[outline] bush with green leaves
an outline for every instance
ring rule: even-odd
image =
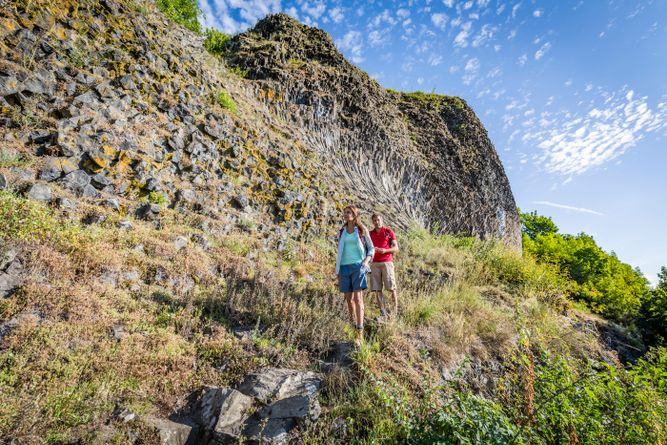
[[[156,6],[170,19],[190,30],[197,33],[201,33],[201,25],[199,22],[199,17],[201,14],[201,10],[198,5],[196,0],[156,0]]]
[[[212,28],[208,28],[205,32],[205,37],[204,46],[208,52],[216,56],[224,56],[226,43],[230,40],[231,36]]]
[[[224,91],[220,91],[216,96],[216,100],[219,105],[235,114],[239,114],[237,109],[234,101],[230,95]]]
[[[656,287],[647,293],[641,307],[641,314],[639,318],[639,323],[648,341],[654,344],[659,343],[664,343],[667,338],[667,267],[663,266],[658,274],[659,281]]]
[[[524,253],[533,256],[540,262],[551,264],[559,268],[562,274],[573,282],[569,289],[571,298],[583,302],[595,312],[614,320],[624,322],[630,322],[638,316],[643,302],[649,291],[648,282],[638,269],[634,269],[629,265],[620,261],[614,253],[606,253],[600,248],[592,237],[584,233],[576,235],[558,234],[558,228],[551,219],[534,213],[521,214]]]
[[[635,365],[626,369],[603,363],[579,360],[564,356],[552,355],[545,352],[520,354],[513,359],[508,371],[499,385],[499,399],[503,401],[503,410],[521,429],[517,437],[531,443],[554,444],[574,443],[583,444],[653,444],[664,443],[667,438],[667,349],[653,349]]]

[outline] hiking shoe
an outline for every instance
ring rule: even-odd
[[[359,328],[358,326],[355,331],[355,338],[354,342],[356,346],[360,346],[363,342],[364,340],[363,331],[363,327]]]
[[[376,322],[379,323],[386,323],[388,321],[388,317],[385,315],[380,315],[376,318]]]

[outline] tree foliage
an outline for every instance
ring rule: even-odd
[[[576,235],[558,234],[558,228],[551,219],[533,212],[521,214],[524,252],[534,256],[540,261],[556,265],[565,276],[573,281],[570,297],[584,302],[594,311],[617,321],[630,321],[639,315],[643,303],[649,292],[648,282],[638,269],[634,269],[629,265],[620,261],[614,253],[607,253],[600,248],[591,236],[584,233]]]
[[[156,0],[157,7],[169,18],[177,23],[194,32],[201,33],[201,25],[198,19],[201,13],[201,11],[196,0]]]
[[[664,342],[667,338],[667,267],[663,266],[658,276],[659,281],[656,287],[648,294],[643,302],[641,313],[641,324],[648,340],[653,343],[660,342]]]

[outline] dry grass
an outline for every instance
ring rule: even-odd
[[[118,405],[139,413],[165,415],[180,407],[190,392],[203,384],[232,385],[255,368],[268,365],[312,368],[333,341],[350,340],[346,310],[332,280],[333,247],[326,240],[292,244],[284,251],[261,252],[259,241],[245,233],[234,233],[209,239],[214,247],[204,250],[193,242],[178,250],[173,240],[200,233],[201,217],[189,220],[167,210],[160,231],[138,220],[130,231],[116,229],[116,221],[128,218],[103,209],[108,219],[100,225],[82,226],[37,203],[4,192],[0,194],[0,214],[11,216],[21,210],[21,218],[8,218],[0,233],[6,247],[17,248],[25,262],[27,280],[18,293],[0,302],[0,313],[5,320],[21,314],[32,314],[5,338],[0,356],[0,435],[28,443],[79,440],[86,443],[103,441],[98,434],[110,422],[119,431],[126,427],[115,424],[111,415]],[[309,432],[304,441],[345,441],[333,433],[337,417],[350,415],[369,424],[356,426],[360,434],[385,434],[391,424],[377,404],[375,379],[394,383],[409,395],[406,404],[418,403],[447,370],[457,369],[465,357],[474,363],[500,362],[514,350],[520,334],[530,336],[532,343],[559,353],[580,356],[604,353],[593,335],[581,331],[565,317],[556,313],[558,285],[545,269],[492,245],[414,232],[402,239],[402,249],[397,262],[401,315],[389,324],[368,323],[367,342],[355,355],[355,368],[328,375],[324,393],[327,409],[318,432]],[[238,338],[232,331],[237,328],[252,329],[251,339]],[[378,313],[373,300],[366,296],[369,318]],[[93,209],[84,205],[79,210],[83,214]]]

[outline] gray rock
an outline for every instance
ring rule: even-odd
[[[114,338],[118,341],[121,341],[127,334],[125,331],[124,326],[120,325],[114,325],[112,328],[112,334]]]
[[[48,181],[53,181],[60,178],[63,173],[62,165],[61,161],[57,158],[49,157],[44,162],[44,164],[39,174],[39,178]]]
[[[87,184],[80,193],[82,195],[80,196],[95,198],[99,196],[99,192],[97,190],[93,185],[89,184]]]
[[[28,192],[28,196],[32,199],[39,201],[48,202],[52,199],[52,190],[49,186],[42,184],[37,183],[32,185]]]
[[[111,208],[117,211],[121,210],[120,209],[120,204],[118,199],[116,198],[109,198],[105,200],[104,199],[103,205],[106,207]]]
[[[214,440],[220,443],[236,443],[242,430],[244,422],[249,418],[250,411],[253,406],[254,402],[253,398],[247,396],[233,389],[211,387],[207,387],[197,404],[197,409],[196,420],[205,430],[211,432]]]
[[[270,405],[267,406],[258,411],[258,415],[263,418],[299,418],[304,419],[310,416],[311,410],[311,397],[298,395],[279,400]],[[319,415],[319,404],[317,405],[318,409],[313,409],[316,419]],[[316,399],[313,403],[317,403]]]
[[[176,195],[176,199],[180,202],[193,203],[196,199],[196,194],[193,190],[189,189],[182,189],[178,191]]]
[[[58,198],[57,203],[58,208],[59,208],[66,211],[71,211],[75,210],[77,206],[76,204],[77,203],[72,200],[67,198],[61,197],[62,198]]]
[[[249,439],[253,443],[257,443],[269,445],[280,445],[288,442],[289,435],[289,431],[293,429],[296,425],[295,419],[282,419],[278,418],[265,420],[253,416],[244,426],[243,435]]]
[[[32,143],[37,144],[43,144],[51,141],[55,139],[55,134],[48,130],[36,130],[30,134],[30,139]]]
[[[96,106],[100,103],[97,94],[94,90],[90,90],[76,97],[73,102],[73,106],[78,106],[85,105],[91,107],[91,108]]]
[[[164,419],[148,416],[143,421],[157,430],[160,440],[161,445],[195,445],[199,443],[199,431],[197,427],[186,423],[181,423],[166,419]]]
[[[119,79],[119,84],[123,89],[132,91],[137,89],[136,85],[130,76],[127,75],[123,76]]]
[[[65,187],[79,194],[83,194],[84,188],[89,185],[91,180],[89,175],[83,170],[79,169],[71,172],[58,181]]]
[[[102,189],[112,184],[110,180],[102,173],[97,173],[91,177],[91,183],[94,187],[98,189]]]
[[[3,190],[8,188],[8,182],[6,177],[4,174],[0,173],[0,190]]]
[[[17,93],[21,87],[20,82],[13,76],[0,76],[0,96],[5,96]]]
[[[9,320],[0,324],[0,341],[13,330],[25,323],[30,322],[36,322],[37,324],[41,323],[43,317],[37,311],[31,311],[18,314]]]
[[[180,250],[184,248],[188,245],[188,238],[187,238],[183,236],[178,236],[180,237],[177,237],[173,244],[174,244],[174,247],[178,250]]]
[[[118,222],[118,228],[122,229],[123,230],[131,230],[133,229],[133,225],[131,221],[125,220],[123,221]]]
[[[149,221],[155,220],[158,217],[161,210],[159,205],[150,203],[146,203],[138,208],[135,213],[138,218]]]
[[[268,403],[275,399],[281,399],[299,395],[309,396],[310,397],[316,394],[321,384],[321,377],[318,373],[276,368],[263,368],[259,372],[249,375],[239,387],[238,390],[247,395],[256,398],[263,403]]]

